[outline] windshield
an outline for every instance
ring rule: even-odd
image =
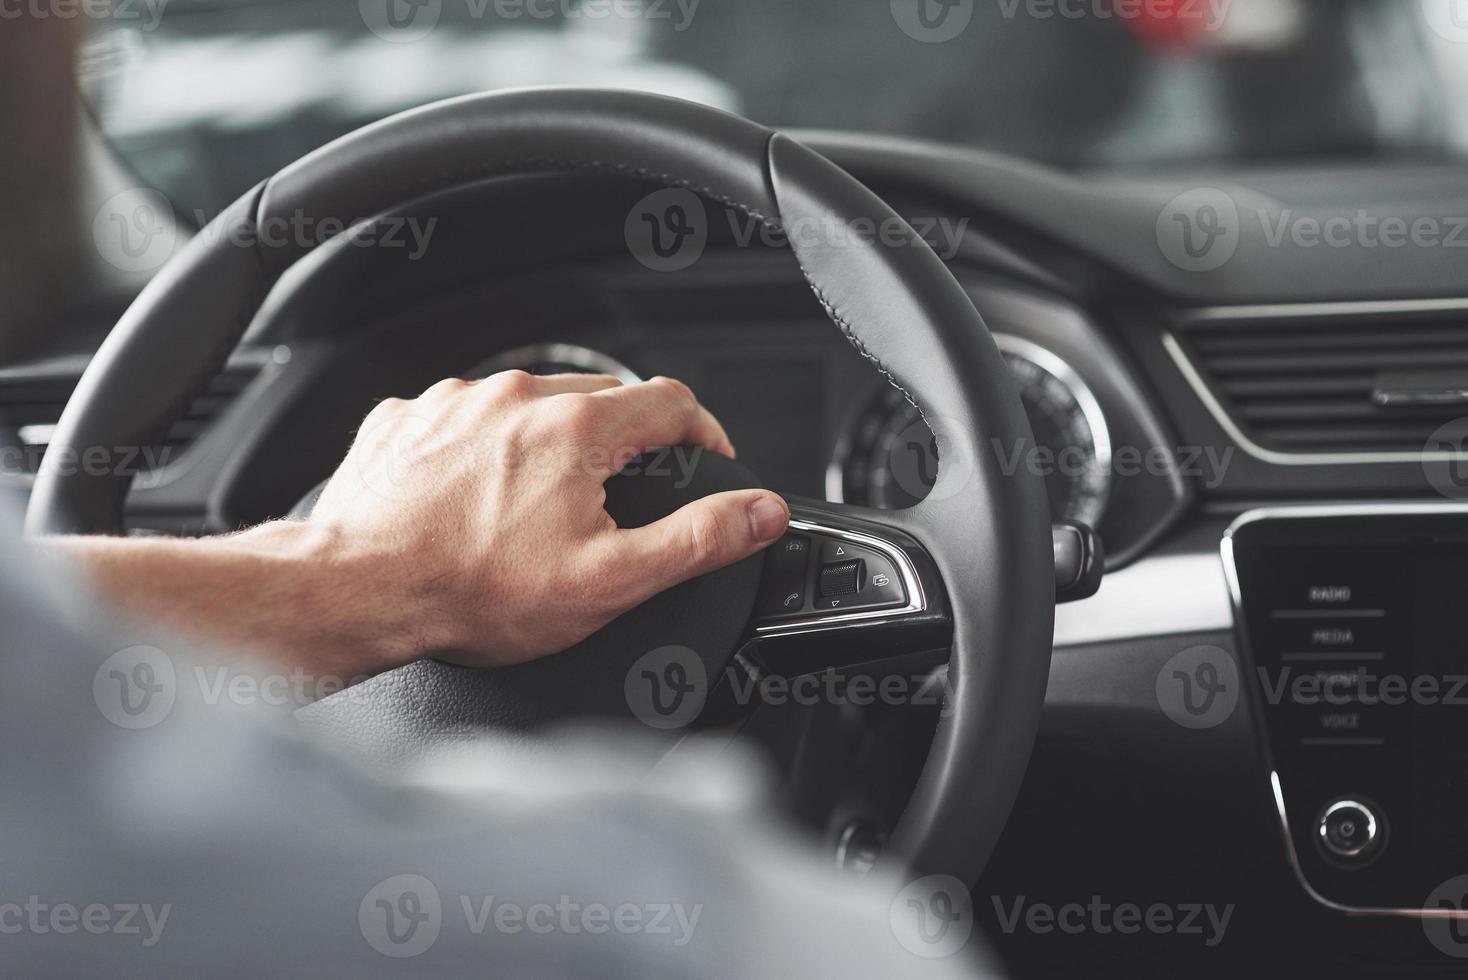
[[[113,0],[113,13],[92,30],[82,70],[84,87],[106,134],[145,181],[171,195],[182,210],[207,218],[259,180],[335,136],[399,110],[449,96],[526,85],[569,84],[626,87],[667,93],[727,108],[768,124],[906,135],[1006,152],[1076,169],[1154,166],[1186,161],[1280,160],[1305,157],[1436,156],[1459,149],[1468,126],[1462,93],[1468,86],[1468,20],[1457,1],[1345,0],[359,0]]]

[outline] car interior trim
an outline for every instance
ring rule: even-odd
[[[1172,331],[1160,335],[1163,346],[1195,394],[1232,441],[1251,456],[1263,462],[1283,466],[1307,466],[1411,463],[1426,461],[1464,460],[1465,454],[1439,451],[1319,452],[1284,452],[1265,448],[1246,435],[1211,390]]]
[[[1275,319],[1404,314],[1468,311],[1468,297],[1460,298],[1434,298],[1410,300],[1366,301],[1347,301],[1323,303],[1299,303],[1259,304],[1197,308],[1185,312],[1179,318],[1181,322],[1190,324],[1214,322],[1248,321],[1258,319]]]
[[[1013,334],[991,331],[994,341],[1002,352],[1026,359],[1051,375],[1068,391],[1080,407],[1092,434],[1097,466],[1109,470],[1111,462],[1112,444],[1106,416],[1093,391],[1073,366],[1051,350],[1037,343]],[[849,421],[842,431],[825,471],[825,486],[827,499],[834,503],[847,503],[845,492],[845,468],[856,441]]]
[[[1227,585],[1217,555],[1208,551],[1152,556],[1104,576],[1097,594],[1087,599],[1056,605],[1054,647],[1070,647],[1150,636],[1163,636],[1232,629],[1234,621]]]
[[[586,372],[610,375],[627,385],[636,384],[643,380],[637,373],[611,356],[584,346],[565,343],[543,343],[529,345],[502,352],[487,360],[470,372],[473,378],[482,378],[505,370],[528,369],[540,365],[562,365],[577,368]]]
[[[1219,545],[1234,615],[1242,628],[1243,621],[1243,600],[1234,556],[1233,539],[1238,530],[1250,524],[1277,519],[1447,514],[1468,516],[1468,503],[1347,503],[1340,504],[1285,505],[1258,508],[1240,515],[1226,530]],[[1382,907],[1349,905],[1331,900],[1316,890],[1305,875],[1291,833],[1287,807],[1279,771],[1271,758],[1269,745],[1262,728],[1263,720],[1255,705],[1256,722],[1260,725],[1259,746],[1266,758],[1271,791],[1288,861],[1294,876],[1305,892],[1320,906],[1352,916],[1373,917],[1468,919],[1468,909]],[[1236,631],[1240,652],[1249,656],[1248,632],[1241,628]],[[1254,686],[1246,684],[1247,697],[1254,698]]]
[[[842,540],[875,550],[893,562],[901,577],[908,600],[905,606],[828,615],[821,613],[758,627],[755,633],[760,636],[787,635],[858,626],[872,626],[879,622],[923,612],[928,608],[927,598],[916,570],[906,552],[895,544],[869,534],[829,526],[811,520],[791,517],[789,529]]]
[[[1112,442],[1106,417],[1095,394],[1076,369],[1057,354],[1040,344],[1012,334],[994,333],[994,339],[1001,351],[1028,360],[1055,378],[1068,392],[1080,408],[1091,433],[1097,467],[1109,472],[1112,460]]]

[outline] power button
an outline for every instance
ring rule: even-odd
[[[1341,798],[1327,805],[1320,814],[1317,823],[1317,843],[1326,856],[1340,863],[1359,866],[1369,861],[1380,852],[1385,836],[1385,823],[1372,805],[1355,798]]]

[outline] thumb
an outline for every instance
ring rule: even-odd
[[[765,490],[743,490],[713,494],[688,504],[672,514],[645,527],[618,532],[622,536],[626,565],[639,571],[628,577],[629,601],[634,605],[688,579],[725,567],[770,545],[787,530],[789,519],[789,507],[779,495]]]

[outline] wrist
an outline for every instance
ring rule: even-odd
[[[345,673],[371,675],[405,665],[440,647],[436,629],[443,620],[419,607],[394,558],[357,547],[352,537],[335,524],[306,521],[273,521],[223,539],[263,557],[270,567],[266,572],[287,588],[302,619],[301,642],[312,645],[318,656],[326,656]]]

